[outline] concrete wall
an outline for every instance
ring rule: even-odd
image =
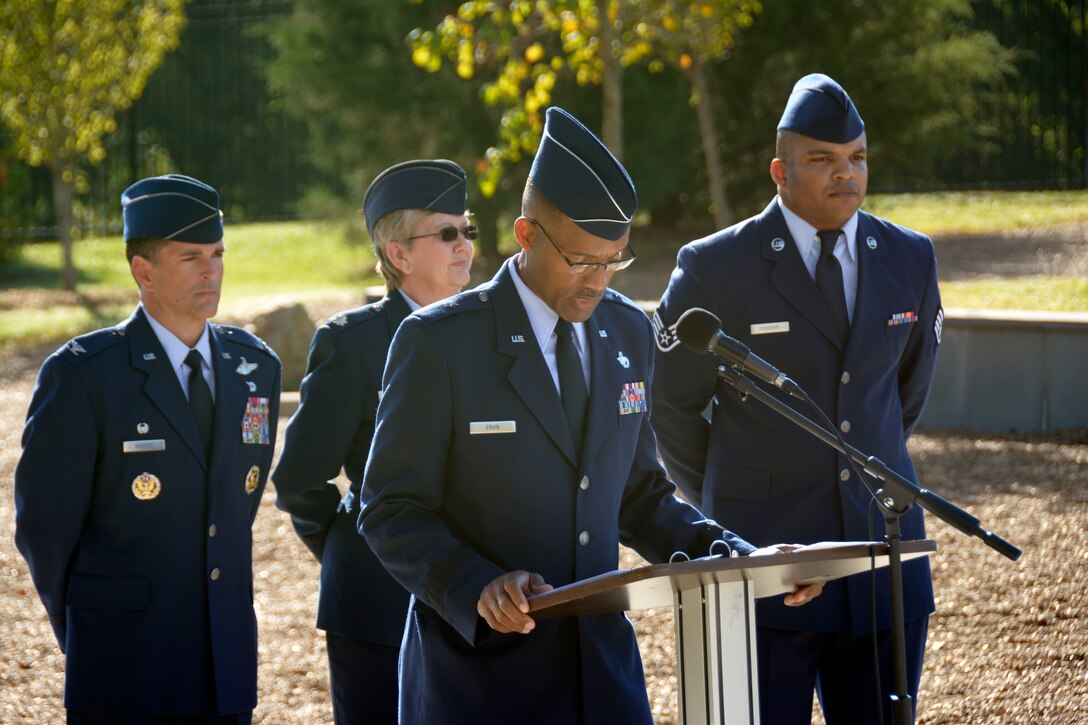
[[[1005,311],[998,312],[949,309],[946,314],[935,382],[919,425],[956,427],[971,429],[1013,429],[1023,431],[1048,431],[1073,427],[1088,427],[1088,314]]]

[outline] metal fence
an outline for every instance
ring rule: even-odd
[[[152,76],[144,95],[119,120],[119,130],[108,139],[108,158],[101,166],[89,168],[90,192],[78,198],[76,222],[84,235],[120,232],[119,193],[136,178],[172,170],[195,175],[220,189],[229,220],[269,220],[293,217],[299,213],[298,202],[307,188],[329,180],[307,160],[307,126],[284,111],[284,103],[268,86],[261,68],[274,52],[261,31],[264,25],[291,12],[291,2],[196,0],[186,7],[188,20],[180,46]],[[991,31],[1004,46],[1017,49],[1017,72],[1004,93],[977,109],[997,129],[986,151],[973,157],[949,159],[941,174],[941,188],[1088,189],[1088,50],[1085,39],[1088,0],[974,0],[976,27]],[[0,236],[48,239],[55,233],[48,171],[29,168],[9,159],[0,159],[14,173],[0,174],[0,211],[16,209],[18,213],[0,213]],[[932,182],[905,180],[905,188],[934,189]]]

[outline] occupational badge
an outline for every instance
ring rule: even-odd
[[[241,424],[242,430],[242,442],[249,444],[270,444],[269,432],[269,399],[265,397],[249,397]]]
[[[620,398],[618,402],[619,414],[624,415],[647,412],[647,404],[645,387],[645,383],[641,381],[632,383],[625,383],[622,388]]]
[[[241,375],[248,375],[259,366],[257,363],[250,363],[246,361],[245,357],[240,357],[241,362],[236,369],[236,372]]]
[[[142,422],[137,424],[136,428],[138,433],[142,435],[149,433],[149,426],[146,422]]]
[[[140,500],[151,500],[159,496],[161,492],[161,483],[159,478],[153,474],[147,472],[143,472],[133,480],[131,488],[134,496]]]
[[[251,381],[246,381],[246,383],[248,387],[249,392],[256,392],[257,390],[257,385],[255,382]]]
[[[626,368],[630,368],[630,360],[621,350],[617,357],[617,361],[622,367]]]
[[[248,471],[245,482],[245,490],[247,494],[252,494],[256,489],[258,485],[260,473],[260,470],[258,466],[254,465]]]

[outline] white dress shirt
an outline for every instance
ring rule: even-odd
[[[559,378],[556,359],[556,341],[555,326],[559,318],[558,314],[525,285],[517,272],[516,265],[512,262],[509,266],[516,289],[526,311],[531,326],[554,382],[557,391],[560,391]],[[581,322],[572,322],[574,343],[580,359],[588,391],[590,374],[588,349],[585,338],[585,325]]]
[[[185,360],[190,348],[154,318],[144,306],[144,312],[156,336],[164,350],[173,369],[178,379],[187,400],[189,396],[189,379],[190,369]],[[200,354],[203,360],[202,373],[208,384],[214,403],[215,397],[215,384],[214,371],[210,365],[212,352],[210,345],[209,324],[205,323],[203,333],[194,347]]]
[[[848,314],[852,323],[857,290],[858,270],[856,233],[858,224],[856,211],[841,228],[843,233],[836,244],[834,254],[842,269],[844,291]],[[792,237],[811,277],[815,280],[816,266],[822,252],[821,245],[816,235],[817,229],[788,208],[782,198],[778,197],[778,203]]]

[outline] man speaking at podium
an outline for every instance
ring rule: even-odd
[[[803,542],[883,539],[885,523],[870,494],[849,467],[847,458],[757,402],[746,402],[716,377],[717,360],[677,347],[675,323],[688,308],[704,308],[722,320],[723,330],[801,385],[854,447],[880,459],[905,478],[918,482],[905,443],[920,415],[932,381],[942,321],[933,246],[928,237],[858,210],[867,187],[867,140],[864,123],[845,90],[827,75],[811,74],[796,83],[780,122],[770,173],[779,193],[760,215],[684,247],[654,320],[659,352],[653,383],[653,420],[667,469],[688,501],[758,546],[788,537]],[[829,583],[815,604],[796,610],[769,599],[757,603],[759,678],[762,722],[777,725],[810,722],[814,687],[829,725],[879,723],[878,708],[883,704],[885,724],[891,722],[888,693],[894,692],[887,571],[875,577],[857,576]],[[927,561],[904,565],[909,695],[916,697],[933,597]],[[901,522],[903,539],[924,539],[923,511],[916,506]],[[879,660],[879,690],[874,669],[874,619]],[[701,414],[713,400],[710,423]]]
[[[630,622],[620,613],[535,622],[528,614],[528,596],[616,569],[620,540],[656,563],[679,551],[702,557],[719,538],[742,555],[755,549],[677,499],[658,462],[646,390],[652,368],[654,345],[649,321],[637,306],[606,287],[613,273],[635,260],[627,238],[637,196],[627,172],[591,132],[563,110],[551,107],[514,228],[520,250],[489,283],[409,316],[396,331],[387,362],[375,433],[364,479],[360,529],[383,564],[413,595],[401,652],[400,723],[651,723],[638,646]],[[802,604],[820,592],[819,584],[786,595],[791,604]]]

